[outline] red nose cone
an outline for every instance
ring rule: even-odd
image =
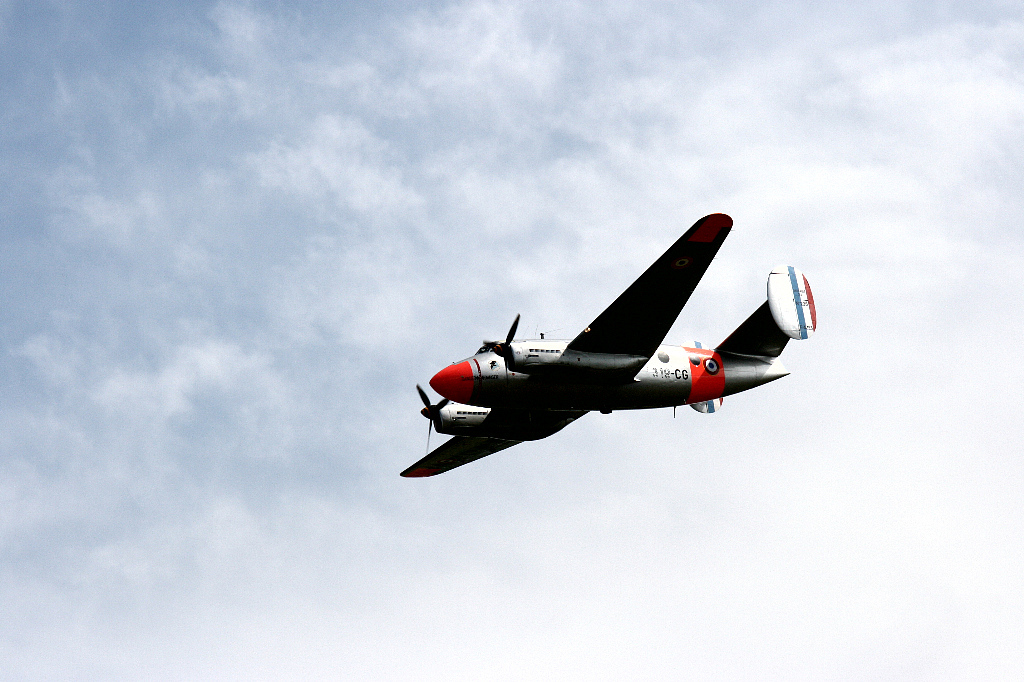
[[[431,387],[444,397],[456,402],[468,403],[471,397],[473,389],[473,372],[469,362],[465,361],[447,367],[438,372],[429,382]]]

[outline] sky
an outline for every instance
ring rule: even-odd
[[[0,8],[0,672],[3,680],[395,680],[974,680],[1024,677],[1024,418],[1019,340],[1024,336],[1024,12],[1013,2],[295,2],[3,2]],[[665,341],[717,343],[764,301],[766,275],[780,263],[802,268],[813,287],[820,326],[811,340],[790,343],[783,358],[791,376],[732,398],[713,416],[672,409],[588,415],[549,439],[515,447],[432,479],[402,479],[397,474],[425,454],[426,425],[414,387],[521,318],[520,336],[573,337],[699,217],[728,212],[736,227]]]

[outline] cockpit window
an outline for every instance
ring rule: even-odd
[[[487,352],[491,349],[490,348],[489,346],[483,346],[475,353],[478,354],[482,354]]]

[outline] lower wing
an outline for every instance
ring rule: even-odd
[[[508,440],[499,438],[454,436],[416,463],[401,473],[402,477],[423,477],[432,476],[442,473],[518,444],[522,442],[521,440]]]

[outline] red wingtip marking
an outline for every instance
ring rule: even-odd
[[[428,477],[440,473],[439,469],[421,467],[407,472],[402,473],[401,476],[406,477]]]
[[[816,331],[816,311],[812,291],[806,276],[803,277],[805,288],[806,290],[812,325],[812,331]]]
[[[707,216],[694,233],[687,241],[692,242],[709,243],[714,241],[722,229],[730,228],[733,223],[731,217],[725,214],[718,213]]]
[[[472,366],[466,361],[446,367],[438,372],[429,382],[431,387],[440,394],[450,400],[461,403],[467,403],[471,398],[474,386]]]

